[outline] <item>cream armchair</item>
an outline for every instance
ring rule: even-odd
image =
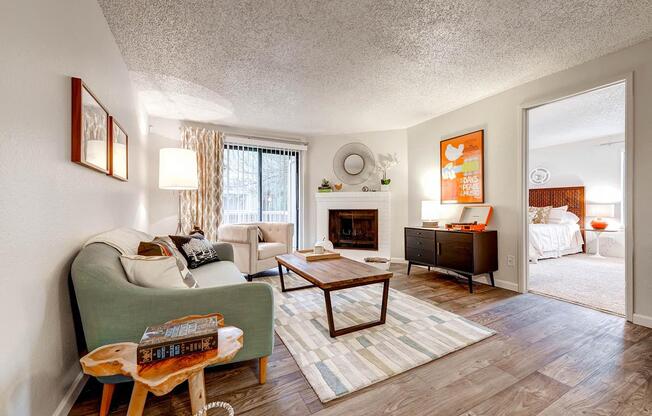
[[[290,223],[260,222],[245,224],[230,224],[220,225],[218,229],[218,242],[229,242],[233,246],[235,263],[241,272],[247,275],[249,281],[253,275],[262,271],[277,267],[275,256],[293,252],[292,242],[294,230],[294,225]],[[262,230],[263,242],[259,242],[258,229]]]

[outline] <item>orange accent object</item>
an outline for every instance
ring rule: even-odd
[[[441,204],[449,204],[484,203],[484,167],[483,163],[484,151],[484,129],[444,140],[440,142],[440,176]]]
[[[474,224],[456,223],[446,224],[446,228],[450,230],[459,231],[472,231],[481,232],[486,230],[486,224]]]
[[[599,230],[603,230],[607,228],[608,224],[607,222],[601,219],[596,219],[598,218],[591,220],[591,225],[593,229]]]

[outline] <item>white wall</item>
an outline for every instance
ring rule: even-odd
[[[635,236],[634,259],[635,319],[643,320],[649,317],[648,325],[652,325],[652,276],[649,272],[652,268],[652,230],[645,226],[649,221],[652,191],[649,181],[652,176],[652,83],[652,40],[523,85],[457,110],[432,119],[408,129],[409,183],[409,222],[417,222],[419,217],[419,204],[422,199],[439,199],[438,172],[439,156],[438,143],[442,137],[482,126],[486,129],[485,146],[486,202],[495,208],[491,227],[499,230],[499,271],[495,277],[516,287],[518,281],[517,268],[507,266],[506,255],[517,255],[520,207],[519,194],[520,172],[518,168],[519,150],[519,107],[531,102],[561,97],[593,87],[607,79],[634,72],[634,185],[634,206]]]
[[[306,173],[304,186],[305,198],[305,244],[313,244],[320,236],[315,236],[315,199],[314,195],[323,177],[334,183],[342,182],[335,176],[333,169],[333,158],[341,146],[353,142],[362,142],[376,154],[396,153],[400,163],[387,173],[391,181],[392,201],[391,205],[392,217],[392,240],[391,257],[397,259],[404,259],[403,229],[408,223],[406,202],[407,196],[408,170],[407,137],[405,129],[388,131],[372,132],[356,134],[329,136],[322,136],[309,138],[307,158],[305,165]],[[343,185],[343,191],[360,191],[364,185],[376,188],[380,186],[379,177],[372,177],[367,182],[357,185]]]
[[[80,371],[67,284],[70,264],[81,245],[89,236],[117,226],[146,227],[148,221],[145,185],[147,167],[143,152],[144,140],[141,130],[147,119],[139,113],[127,70],[98,4],[87,0],[22,0],[0,2],[0,97],[0,257],[3,261],[0,277],[0,327],[2,331],[0,385],[0,415],[51,415]],[[125,183],[70,162],[71,75],[83,78],[129,134],[129,182]]]
[[[616,215],[619,219],[619,210],[622,197],[621,172],[621,153],[624,149],[624,142],[607,145],[601,144],[614,142],[625,139],[610,138],[587,140],[540,148],[531,149],[529,153],[530,169],[541,167],[548,169],[552,176],[548,183],[541,185],[528,184],[530,188],[541,188],[571,186],[585,186],[585,203],[616,203]]]

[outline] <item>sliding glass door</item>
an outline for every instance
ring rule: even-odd
[[[299,172],[299,150],[270,148],[231,143],[226,143],[224,149],[223,186],[223,223],[246,223],[259,221],[268,222],[288,222],[294,224],[294,246],[298,246]]]

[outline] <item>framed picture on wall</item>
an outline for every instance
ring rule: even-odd
[[[484,129],[440,141],[440,170],[441,204],[463,204],[484,203],[484,167],[483,163],[484,151],[483,143],[484,139]]]
[[[128,136],[124,130],[116,120],[111,115],[109,118],[109,174],[118,180],[128,181]]]
[[[72,118],[71,131],[72,141],[71,158],[73,162],[109,174],[109,153],[108,126],[109,113],[80,78],[72,78]]]

